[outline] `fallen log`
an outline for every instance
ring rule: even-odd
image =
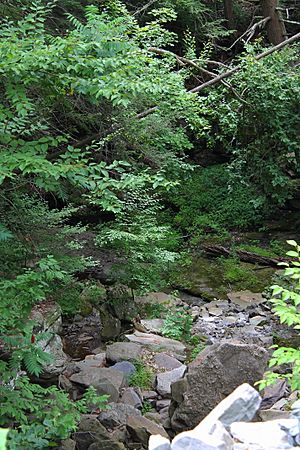
[[[234,253],[241,261],[266,266],[276,267],[280,262],[287,262],[288,260],[283,257],[270,257],[259,255],[254,253],[239,249],[232,250],[218,244],[212,245],[203,245],[202,247],[205,252],[214,256],[221,256],[232,257]]]

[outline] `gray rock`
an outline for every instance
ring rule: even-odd
[[[146,305],[147,304],[161,304],[166,306],[173,305],[175,304],[178,299],[175,297],[171,295],[167,294],[163,292],[153,292],[136,298],[135,301],[138,304]]]
[[[121,329],[121,323],[120,319],[114,316],[103,306],[100,309],[100,314],[102,326],[101,331],[101,337],[104,342],[117,338],[119,336]]]
[[[97,365],[99,365],[99,367],[105,367],[106,361],[106,353],[104,352],[96,353],[95,354],[93,350],[93,354],[89,355],[88,354],[85,358],[85,361],[94,360],[92,361],[97,361]]]
[[[171,401],[172,400],[167,399],[165,400],[158,400],[156,403],[156,407],[157,411],[161,411],[160,410],[165,408],[169,408]]]
[[[288,419],[289,417],[289,412],[275,409],[265,409],[267,410],[262,410],[258,412],[258,415],[263,422],[267,421],[279,419]]]
[[[165,353],[158,353],[154,355],[154,361],[156,366],[160,369],[162,369],[171,370],[182,366],[182,363],[180,362],[175,358]]]
[[[262,295],[261,293],[254,293],[248,290],[243,290],[245,291],[241,291],[231,292],[227,294],[228,298],[235,304],[239,306],[240,308],[245,309],[250,306],[254,305],[258,305],[266,301],[266,300]]]
[[[171,421],[173,429],[180,431],[197,425],[218,403],[233,391],[238,386],[245,382],[252,384],[263,377],[268,358],[268,354],[266,350],[255,345],[250,345],[234,341],[226,341],[208,347],[198,355],[198,357],[188,366],[188,373],[185,378],[186,382],[181,384],[178,389],[176,382],[172,386],[172,392],[173,400],[177,403],[173,404]]]
[[[91,444],[88,448],[88,450],[126,450],[126,447],[120,442],[115,442],[111,440],[107,440],[109,441],[101,441],[101,443],[95,443]]]
[[[127,420],[129,416],[141,416],[141,412],[136,409],[132,406],[121,403],[109,403],[110,409],[104,411],[99,414],[98,419],[101,424],[110,429],[118,427],[121,425],[127,425]]]
[[[133,406],[134,408],[141,409],[142,407],[142,400],[140,396],[135,390],[134,388],[127,388],[123,393],[121,398],[120,401],[122,403]]]
[[[133,361],[138,359],[141,355],[142,351],[142,347],[138,343],[126,342],[117,342],[113,344],[108,346],[107,347],[106,352],[106,356],[108,360],[114,363],[125,361]]]
[[[163,427],[142,416],[129,416],[127,420],[127,429],[133,438],[140,442],[146,446],[151,435],[160,435],[166,438],[168,438],[167,434]]]
[[[233,441],[231,437],[224,427],[219,421],[214,423],[213,427],[209,432],[202,429],[200,432],[197,428],[193,430],[181,433],[174,438],[172,442],[171,449],[174,450],[228,450],[232,449],[233,445]]]
[[[131,375],[133,375],[136,371],[136,369],[134,365],[128,361],[122,361],[117,363],[110,367],[113,369],[121,372],[124,373],[125,376],[127,380],[129,380]]]
[[[144,417],[160,425],[161,423],[161,415],[157,412],[152,412],[150,411],[142,415],[144,416]]]
[[[133,332],[135,333],[125,336],[131,342],[142,345],[142,346],[154,351],[164,351],[169,352],[179,359],[184,361],[185,357],[185,352],[186,348],[185,345],[178,341],[160,336],[153,334],[148,333],[144,333],[137,331]]]
[[[107,431],[101,423],[97,419],[94,415],[83,415],[79,424],[78,429],[73,435],[76,442],[76,448],[79,450],[88,450],[89,446],[97,441],[98,444],[103,441],[109,441],[110,437],[109,433]]]
[[[148,449],[151,450],[171,450],[171,447],[169,439],[166,438],[158,435],[151,435],[149,441],[149,445]]]
[[[288,435],[281,427],[292,428],[293,424],[297,426],[297,420],[291,419],[281,419],[279,420],[274,420],[266,422],[247,423],[239,422],[233,423],[230,427],[230,431],[233,437],[240,442],[248,446],[255,445],[263,449],[281,450],[293,448],[293,444],[289,442]]]
[[[126,385],[126,381],[125,377],[123,373],[110,368],[102,368],[94,367],[81,372],[74,374],[70,377],[70,380],[75,383],[82,385],[86,387],[92,386],[96,389],[98,394],[101,395],[106,394],[110,396],[109,401],[117,401],[119,397],[119,393],[120,389]]]
[[[150,400],[155,399],[159,396],[158,395],[156,391],[142,391],[142,395],[143,399]]]
[[[164,320],[162,319],[149,319],[145,320],[141,320],[141,323],[142,325],[148,332],[153,333],[160,333],[164,325]]]
[[[59,447],[59,450],[75,450],[76,448],[76,441],[73,440],[69,438],[62,441]]]
[[[185,365],[181,365],[183,366],[177,368],[170,371],[157,374],[156,381],[157,385],[156,388],[160,395],[164,397],[170,397],[171,395],[171,385],[183,377],[187,367]]]

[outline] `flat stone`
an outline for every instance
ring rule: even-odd
[[[170,305],[174,305],[178,299],[175,297],[169,294],[167,294],[163,292],[153,292],[147,294],[143,296],[137,297],[135,300],[136,303],[141,304],[157,304]]]
[[[156,399],[158,396],[157,392],[155,391],[142,391],[142,397],[147,400]]]
[[[271,408],[273,409],[261,410],[258,413],[258,415],[263,422],[267,421],[281,419],[288,419],[290,415],[288,411],[284,411],[275,409]]]
[[[133,406],[134,408],[141,409],[142,407],[142,400],[141,398],[135,390],[134,388],[127,388],[123,393],[121,397],[120,402],[123,403]]]
[[[73,440],[69,438],[64,440],[63,440],[60,445],[59,450],[75,450],[76,448],[76,441]]]
[[[110,368],[100,368],[96,367],[90,368],[89,366],[88,370],[74,374],[69,378],[73,382],[82,385],[86,387],[93,386],[96,390],[99,395],[109,395],[109,401],[117,401],[119,397],[119,390],[126,385],[126,381],[125,377],[123,373]]]
[[[186,346],[180,342],[175,340],[153,334],[148,333],[144,333],[137,331],[133,332],[135,333],[125,336],[129,341],[133,343],[139,344],[154,351],[162,351],[169,352],[174,355],[180,360],[185,359],[185,354]]]
[[[159,393],[161,395],[164,397],[171,397],[171,384],[177,381],[183,377],[187,367],[184,365],[181,366],[170,371],[157,374],[156,380],[157,386],[156,384],[156,389]]]
[[[164,320],[162,319],[148,319],[146,320],[141,320],[141,323],[142,325],[148,332],[153,333],[160,333],[164,325]]]
[[[144,417],[158,424],[161,424],[161,417],[159,413],[157,412],[152,412],[150,411],[142,415],[144,416]]]
[[[130,377],[136,372],[136,369],[134,365],[128,361],[121,361],[110,367],[113,369],[122,372],[125,376],[128,381],[129,381]]]
[[[281,450],[294,448],[288,441],[288,434],[281,427],[291,428],[298,423],[296,419],[281,419],[279,420],[275,420],[264,422],[249,423],[239,422],[233,423],[230,427],[230,432],[235,439],[246,445],[256,445],[263,449],[276,449]]]
[[[256,327],[256,326],[263,325],[265,322],[266,324],[266,317],[264,316],[254,316],[256,317],[251,317],[249,320],[250,324]]]
[[[104,352],[88,355],[85,358],[86,362],[88,360],[92,360],[97,361],[97,364],[102,364],[101,367],[104,367],[106,363],[106,353]]]
[[[138,359],[141,355],[142,351],[142,347],[139,343],[129,342],[117,342],[108,346],[107,347],[106,352],[106,356],[109,361],[116,363],[122,361],[133,361]]]
[[[159,353],[154,355],[154,361],[156,365],[159,369],[162,369],[171,370],[182,366],[182,363],[180,362],[175,358],[165,353]]]
[[[160,435],[166,438],[168,438],[167,434],[163,427],[148,419],[142,416],[129,416],[127,420],[127,429],[134,439],[146,446],[148,445],[149,437],[152,435]]]
[[[98,417],[99,422],[107,428],[112,429],[127,424],[127,420],[129,416],[141,416],[141,412],[134,408],[133,406],[122,403],[109,403],[110,408],[105,411],[101,412]]]
[[[228,298],[235,304],[239,306],[243,309],[245,309],[250,306],[257,305],[258,305],[266,301],[266,300],[262,295],[261,293],[254,293],[248,290],[243,290],[245,291],[241,291],[231,292],[227,294]]]
[[[157,411],[161,411],[160,410],[165,408],[169,408],[171,401],[170,399],[166,399],[164,400],[158,400],[156,403],[156,407]]]
[[[148,450],[171,450],[171,447],[169,439],[166,438],[159,435],[152,435],[151,437],[150,435]]]

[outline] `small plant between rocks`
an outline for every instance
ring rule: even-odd
[[[136,369],[136,372],[130,376],[129,383],[129,385],[134,387],[138,387],[142,389],[150,389],[152,386],[154,378],[154,375],[151,369],[145,365],[145,363],[141,360],[137,360],[133,362]]]

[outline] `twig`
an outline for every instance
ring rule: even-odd
[[[150,0],[149,2],[138,10],[133,13],[133,16],[137,15],[149,8],[152,4],[153,4],[158,0]]]
[[[219,82],[224,79],[229,77],[241,69],[241,66],[237,66],[226,72],[225,72],[221,74],[213,79],[201,85],[196,87],[189,91],[191,93],[195,93],[199,92],[207,87],[211,86],[218,83]],[[293,43],[300,39],[300,32],[293,36],[277,45],[258,55],[253,59],[258,60],[259,60],[271,54],[276,51],[278,51],[285,47],[285,46]]]
[[[231,50],[236,44],[238,42],[242,39],[249,34],[250,34],[248,38],[247,37],[247,42],[252,38],[254,34],[256,29],[260,27],[264,27],[266,24],[271,18],[269,15],[268,17],[266,17],[260,21],[254,24],[245,31],[242,35],[237,38],[234,42],[228,49],[229,50]]]

